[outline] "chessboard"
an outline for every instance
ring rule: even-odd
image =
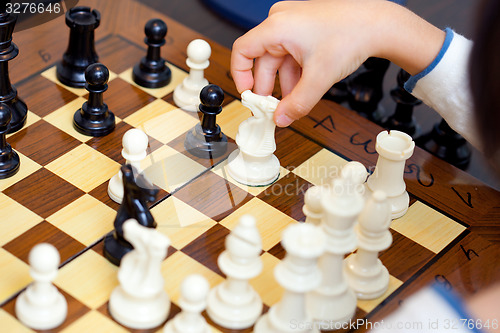
[[[264,312],[279,300],[283,291],[273,278],[273,268],[284,258],[285,252],[280,244],[281,234],[287,226],[304,221],[304,193],[311,186],[324,184],[339,174],[343,165],[351,160],[359,161],[372,171],[376,162],[375,137],[382,129],[356,114],[330,101],[322,101],[311,114],[291,126],[276,130],[276,154],[281,164],[280,177],[274,184],[263,187],[246,187],[232,180],[226,172],[227,155],[236,148],[234,140],[240,123],[250,116],[250,111],[241,104],[229,73],[230,51],[211,41],[212,55],[206,76],[209,81],[220,86],[225,92],[223,110],[216,120],[229,140],[227,153],[216,159],[204,159],[193,156],[183,147],[186,135],[199,121],[198,115],[178,109],[173,102],[173,89],[187,76],[186,47],[191,40],[202,36],[137,2],[121,0],[95,1],[87,0],[78,3],[100,10],[103,24],[96,30],[96,48],[101,61],[110,69],[109,88],[103,98],[117,118],[116,129],[109,135],[97,138],[81,135],[72,127],[72,116],[85,100],[88,91],[63,86],[55,77],[55,65],[66,48],[68,30],[63,16],[37,27],[14,34],[14,41],[20,48],[20,56],[11,62],[11,79],[29,108],[28,121],[22,130],[8,136],[8,141],[21,157],[21,169],[15,176],[0,181],[0,209],[2,233],[0,239],[0,327],[7,332],[30,332],[16,318],[14,308],[17,295],[30,283],[28,253],[35,244],[45,242],[53,244],[61,254],[61,268],[54,283],[68,300],[68,316],[63,325],[53,331],[74,332],[124,332],[131,331],[112,320],[107,308],[109,296],[118,283],[117,276],[118,269],[103,257],[103,237],[111,231],[118,206],[107,195],[107,183],[124,161],[121,153],[123,133],[132,128],[141,128],[149,137],[148,156],[141,166],[161,190],[151,208],[158,230],[170,238],[171,245],[162,266],[166,290],[173,302],[169,319],[179,312],[180,282],[189,274],[198,273],[205,277],[212,288],[226,278],[217,265],[217,257],[224,249],[224,240],[242,215],[251,214],[256,218],[263,243],[262,259],[264,270],[251,283],[264,302]],[[374,322],[399,306],[410,294],[431,283],[438,283],[466,297],[500,278],[500,250],[494,241],[499,241],[500,193],[463,172],[416,147],[406,166],[405,179],[411,198],[409,210],[405,216],[392,222],[393,245],[379,257],[391,275],[389,290],[377,300],[359,301],[354,322],[346,331],[365,331],[367,326],[356,319]],[[172,71],[172,81],[168,86],[157,89],[140,88],[131,79],[132,68],[145,53],[143,29],[145,22],[152,18],[162,18],[168,25],[167,43],[161,51]],[[214,332],[232,332],[215,324],[204,314]]]

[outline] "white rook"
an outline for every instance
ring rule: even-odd
[[[407,134],[396,130],[384,131],[378,134],[376,140],[376,150],[379,155],[375,169],[372,175],[369,176],[366,185],[368,195],[378,190],[382,190],[386,194],[390,204],[392,217],[394,219],[403,216],[407,211],[409,204],[409,196],[406,190],[406,185],[404,181],[404,172],[406,160],[412,156],[414,150],[415,144],[411,137]]]

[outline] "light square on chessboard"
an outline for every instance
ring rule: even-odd
[[[347,161],[334,153],[324,148],[318,152],[293,170],[292,172],[304,179],[315,185],[330,185],[331,180],[339,176],[342,168],[349,161]]]
[[[2,323],[1,328],[3,332],[29,333],[33,333],[36,332],[32,330],[25,326],[14,317],[10,314],[2,309],[0,309],[0,322]]]
[[[17,152],[19,156],[20,160],[20,167],[18,172],[14,175],[8,178],[0,180],[0,190],[3,191],[23,179],[32,174],[41,168],[42,166],[32,160],[21,153]]]
[[[274,276],[274,270],[276,266],[280,261],[279,259],[267,252],[265,252],[261,255],[261,259],[263,264],[263,269],[261,273],[256,277],[250,280],[250,283],[262,299],[263,303],[267,305],[267,306],[271,306],[276,303],[281,299],[283,293],[283,289],[277,282]]]
[[[162,147],[151,153],[141,162],[141,166],[146,176],[152,183],[168,192],[172,192],[196,177],[206,170],[206,168],[200,164],[174,149],[168,146],[162,146]]]
[[[150,210],[158,225],[157,230],[167,236],[171,241],[171,245],[178,250],[183,248],[209,229],[217,223],[215,221],[175,197],[171,196]]]
[[[141,129],[147,134],[165,144],[176,138],[196,125],[199,121],[184,111],[160,99],[158,99],[139,110],[130,116],[124,119],[124,121],[133,126]]]
[[[42,218],[33,212],[2,193],[0,193],[0,216],[2,216],[0,223],[0,228],[2,231],[0,234],[0,246],[2,246],[11,240],[17,237],[43,220]]]
[[[256,224],[262,239],[262,247],[264,251],[267,251],[280,242],[282,233],[286,227],[293,223],[297,223],[296,221],[287,215],[257,198],[253,198],[230,215],[223,219],[220,224],[231,230],[237,225],[241,217],[247,214],[252,215],[256,220]]]
[[[462,225],[456,222],[428,206],[418,200],[410,206],[406,214],[402,217],[392,221],[391,228],[435,253],[439,253],[443,249],[454,239],[463,232],[466,228]]]
[[[63,84],[57,79],[56,72],[56,66],[54,66],[41,73],[43,74],[40,74],[47,79],[53,82],[69,91],[78,96],[83,96],[87,94],[89,92],[84,88],[75,88],[67,86]],[[116,78],[118,75],[111,71],[109,71],[109,76],[108,83]]]
[[[211,288],[220,283],[224,280],[222,276],[219,275],[199,262],[180,251],[178,251],[173,254],[163,261],[161,271],[162,269],[162,274],[165,279],[165,285],[164,287],[167,293],[170,297],[172,301],[178,304],[180,297],[180,287],[183,281],[188,275],[195,274],[199,274],[206,278]]]
[[[118,172],[120,165],[103,154],[84,144],[81,145],[47,165],[46,168],[84,191],[88,192],[109,179]]]
[[[118,267],[113,265],[107,259],[93,251],[86,251],[78,257],[71,261],[60,269],[57,277],[54,281],[55,286],[56,285],[91,309],[96,309],[107,301],[113,289],[119,284],[117,276],[118,271]]]
[[[403,282],[391,275],[389,275],[389,285],[387,291],[381,296],[375,299],[371,300],[359,300],[358,298],[357,305],[358,307],[364,311],[368,313],[370,312],[374,309],[391,294],[400,287],[403,283]]]
[[[69,333],[90,332],[94,333],[125,332],[130,332],[121,326],[116,322],[97,311],[93,310],[88,312],[63,330],[62,329],[61,333]]]
[[[22,129],[24,129],[30,126],[40,120],[41,118],[37,115],[28,110],[26,122]],[[18,132],[7,134],[7,139],[19,132],[18,130]],[[9,142],[10,144],[10,141]]]
[[[228,160],[226,159],[210,170],[227,181],[228,181],[254,196],[258,195],[269,188],[272,184],[265,186],[250,186],[240,183],[232,178],[229,174],[227,170],[227,166]],[[289,171],[281,166],[280,167],[280,173],[278,177],[277,181],[287,175]]]
[[[116,216],[116,211],[88,194],[86,194],[76,200],[46,219],[48,222],[60,229],[86,246],[89,246],[98,240],[113,229],[113,223]]]
[[[8,298],[29,284],[32,280],[29,271],[29,266],[24,262],[4,249],[0,247],[0,265],[2,272],[0,275],[0,304],[4,302]]]
[[[142,87],[138,85],[133,81],[132,76],[133,67],[130,68],[119,74],[119,77],[125,81],[141,89],[147,93],[157,98],[161,98],[165,96],[174,91],[174,89],[189,75],[186,72],[167,62],[167,66],[171,69],[172,78],[169,84],[163,87],[159,88],[148,88]]]
[[[217,117],[217,123],[221,128],[222,132],[227,136],[236,139],[236,135],[238,131],[239,126],[241,122],[252,116],[251,111],[247,108],[243,106],[239,100],[235,100],[223,108],[223,110]]]
[[[44,117],[44,120],[55,126],[61,130],[72,136],[82,142],[85,142],[92,138],[91,136],[87,136],[80,133],[75,130],[73,126],[73,120],[74,114],[77,110],[81,108],[83,104],[86,100],[82,97],[79,97],[71,102],[56,110],[48,115]]]

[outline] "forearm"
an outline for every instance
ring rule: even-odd
[[[374,43],[372,56],[388,59],[412,75],[414,75],[425,69],[435,58],[438,54],[445,39],[445,32],[436,27],[402,6],[386,1],[377,4],[378,9],[375,11],[374,24],[378,27],[374,30],[373,39]]]

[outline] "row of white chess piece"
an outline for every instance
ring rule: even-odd
[[[262,300],[248,282],[261,272],[261,239],[253,217],[245,215],[226,239],[226,249],[218,259],[219,267],[228,278],[210,291],[208,283],[203,277],[196,275],[187,277],[182,284],[179,305],[183,311],[165,325],[164,332],[208,332],[208,326],[201,313],[206,307],[208,314],[215,323],[231,329],[241,329],[255,325],[254,332],[311,332],[310,328],[332,328],[351,319],[355,312],[357,298],[375,298],[386,292],[390,276],[378,257],[378,253],[391,245],[392,238],[388,229],[391,221],[389,203],[382,191],[375,191],[365,204],[359,185],[366,179],[366,170],[360,163],[350,162],[343,169],[341,177],[334,180],[331,187],[312,187],[306,194],[304,210],[307,217],[305,224],[292,224],[283,234],[282,244],[287,252],[286,258],[275,267],[275,277],[285,291],[281,300],[262,317]],[[170,309],[170,300],[163,287],[164,283],[160,267],[170,243],[168,238],[156,230],[141,226],[133,219],[124,224],[125,238],[134,245],[134,250],[123,258],[118,275],[120,285],[112,292],[109,302],[109,310],[114,319],[129,328],[144,329],[157,327],[166,320]],[[16,314],[23,323],[35,329],[48,329],[59,326],[66,318],[67,308],[65,299],[51,283],[57,273],[59,256],[53,245],[39,244],[31,251],[29,259],[34,282],[17,298]],[[312,323],[302,330],[292,329],[290,325],[295,322]],[[358,248],[357,253],[350,255],[344,262],[344,256]]]

